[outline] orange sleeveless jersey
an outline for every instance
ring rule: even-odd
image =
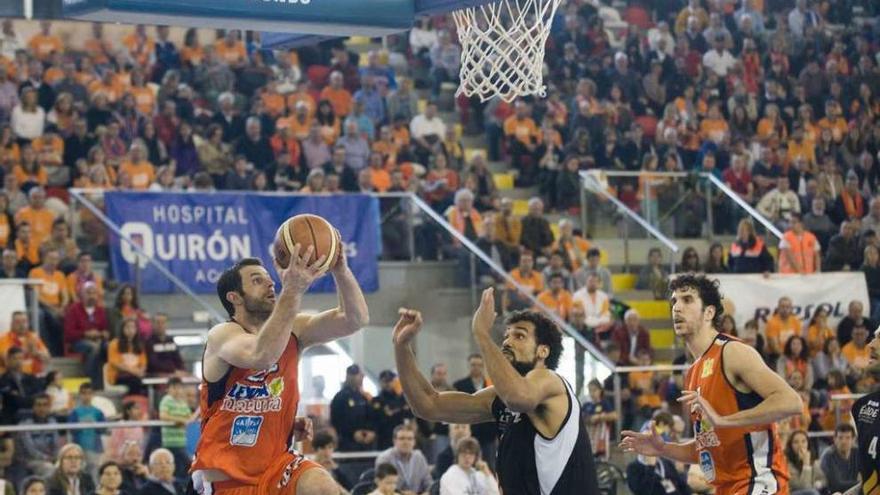
[[[200,437],[191,471],[210,469],[219,470],[237,482],[247,485],[257,485],[264,473],[290,449],[299,397],[298,382],[298,341],[292,336],[279,361],[268,370],[248,370],[230,367],[223,379],[213,383],[203,382],[200,388],[200,408],[204,411]]]
[[[716,489],[716,495],[759,495],[788,494],[788,470],[775,424],[767,424],[741,428],[715,429],[697,413],[692,413],[691,417],[701,468],[707,479]],[[722,354],[724,345],[737,339],[720,333],[710,347],[687,371],[685,390],[699,390],[719,415],[726,416],[755,406],[764,400],[754,392],[746,394],[737,391],[724,375]]]

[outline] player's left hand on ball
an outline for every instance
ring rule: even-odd
[[[715,427],[725,427],[727,426],[723,417],[718,414],[705,398],[701,396],[699,390],[695,391],[684,391],[678,401],[682,403],[685,407],[689,407],[690,412],[694,413],[699,412],[703,418],[710,422]]]
[[[313,437],[313,423],[311,418],[307,417],[296,417],[295,421],[294,430],[295,438],[299,441],[311,441]]]

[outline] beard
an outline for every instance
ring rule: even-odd
[[[265,298],[253,298],[247,295],[244,295],[244,307],[248,314],[257,319],[264,321],[268,319],[274,309],[274,302],[266,300]]]
[[[526,375],[536,367],[537,359],[530,361],[520,361],[515,359],[511,359],[511,363],[517,372],[522,376]]]

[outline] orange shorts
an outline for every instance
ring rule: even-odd
[[[234,480],[207,483],[203,495],[296,495],[296,485],[303,473],[314,468],[323,468],[317,463],[307,459],[300,453],[287,453],[271,466],[266,471],[260,479],[257,485],[246,485]]]
[[[789,495],[790,492],[787,480],[774,479],[775,489],[760,480],[743,479],[745,480],[735,482],[716,485],[715,495]]]

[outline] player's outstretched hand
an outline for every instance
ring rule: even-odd
[[[347,267],[347,258],[345,255],[345,248],[341,237],[341,233],[334,227],[334,233],[337,240],[338,251],[337,251],[335,259],[330,266],[330,271],[335,274],[343,272]]]
[[[400,317],[398,321],[395,325],[392,332],[392,337],[394,345],[407,345],[412,339],[420,330],[423,322],[421,313],[419,311],[400,307],[399,312]]]
[[[326,259],[326,255],[323,255],[310,264],[308,262],[314,251],[314,246],[309,245],[302,256],[300,256],[301,244],[295,244],[291,252],[290,261],[287,267],[279,270],[282,286],[282,290],[289,287],[299,293],[304,293],[315,280],[324,274],[320,269]],[[276,262],[276,269],[280,269],[279,268]]]
[[[661,456],[665,442],[660,434],[659,434],[653,421],[651,421],[648,431],[643,433],[627,430],[621,432],[622,439],[618,446],[625,452],[634,452],[641,455],[650,456]]]
[[[474,315],[472,323],[472,330],[475,332],[490,332],[496,318],[495,306],[494,287],[489,287],[482,292],[480,305]]]
[[[313,437],[313,423],[311,418],[307,417],[296,417],[294,427],[294,438],[298,441],[311,441]]]

